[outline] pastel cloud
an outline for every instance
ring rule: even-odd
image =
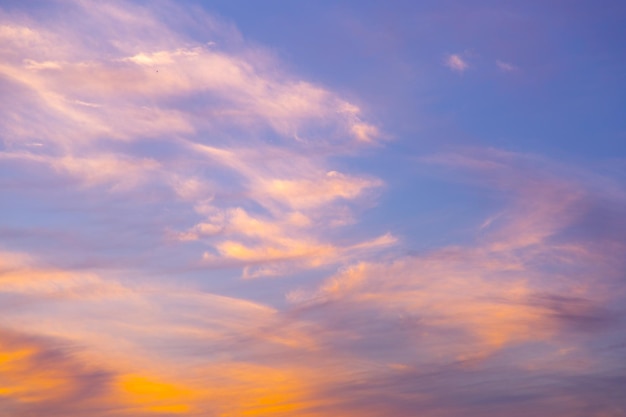
[[[461,73],[468,69],[469,65],[466,60],[463,59],[461,55],[457,54],[449,54],[445,60],[445,65],[454,71]]]
[[[250,278],[271,275],[280,275],[293,269],[312,268],[348,261],[365,252],[388,247],[394,245],[398,239],[389,234],[367,241],[348,246],[340,246],[330,243],[325,243],[314,237],[313,230],[318,222],[313,222],[300,212],[285,213],[286,221],[272,221],[252,216],[241,208],[224,211],[216,210],[210,218],[210,222],[197,224],[193,229],[180,235],[182,239],[198,239],[204,237],[217,236],[226,238],[215,245],[217,253],[205,252],[204,258],[208,263],[235,262],[249,264],[244,270],[244,277]]]
[[[617,259],[626,246],[624,240],[610,242],[604,236],[601,244],[585,238],[564,243],[561,237],[578,228],[591,202],[612,194],[612,204],[624,205],[623,190],[618,193],[594,179],[533,157],[489,150],[483,152],[441,155],[428,158],[429,162],[451,166],[474,174],[474,181],[509,192],[509,204],[497,219],[483,229],[472,246],[452,246],[387,262],[360,262],[344,269],[315,288],[301,288],[288,293],[288,299],[301,316],[324,320],[323,343],[347,354],[356,352],[373,361],[393,358],[388,376],[374,371],[350,405],[361,410],[359,404],[369,404],[368,397],[382,377],[390,385],[432,394],[437,398],[413,396],[407,403],[391,401],[372,415],[423,409],[426,415],[494,415],[513,406],[504,399],[501,409],[497,402],[503,395],[495,384],[480,382],[493,366],[514,374],[522,392],[526,378],[546,378],[566,387],[572,378],[602,379],[602,372],[614,359],[597,357],[594,346],[600,336],[616,335],[623,327],[623,311],[619,306],[624,291],[613,292],[623,276],[626,265]],[[567,415],[582,406],[593,407],[601,415],[603,407],[590,398],[603,394],[594,391],[586,400],[569,395],[557,399],[547,392],[529,401],[536,407],[540,401],[556,415]],[[468,398],[483,394],[495,402],[481,404],[465,403],[460,394],[475,383],[479,385]],[[442,383],[441,391],[427,388]],[[449,371],[452,379],[439,381]],[[623,368],[615,374],[623,378]],[[606,247],[620,247],[607,252]]]
[[[84,417],[211,416],[354,416],[419,415],[429,417],[484,416],[618,416],[624,414],[624,273],[626,193],[623,182],[537,157],[492,149],[463,149],[410,160],[472,190],[484,190],[500,204],[475,224],[466,242],[443,244],[415,254],[402,237],[382,230],[351,234],[349,226],[359,222],[358,211],[375,204],[380,191],[393,185],[341,162],[384,137],[359,107],[335,92],[290,73],[268,52],[245,43],[234,28],[198,10],[191,15],[172,3],[159,3],[162,11],[130,3],[58,2],[58,14],[69,13],[71,24],[59,24],[57,15],[28,19],[19,14],[1,14],[0,91],[13,99],[0,102],[0,167],[3,208],[10,208],[0,228],[0,415]],[[469,68],[463,55],[449,55],[446,65],[461,73]],[[197,36],[186,36],[172,20],[194,26]],[[282,280],[239,280],[245,278],[284,276]]]
[[[586,208],[606,198],[610,205],[624,204],[623,191],[581,173],[564,172],[562,167],[531,157],[490,150],[437,155],[424,161],[464,172],[462,178],[494,189],[508,189],[508,204],[478,234],[472,245],[443,247],[417,256],[398,256],[386,261],[359,261],[358,253],[351,264],[313,286],[291,286],[286,307],[279,308],[166,283],[125,284],[120,279],[134,271],[103,272],[66,271],[43,266],[34,257],[14,252],[0,254],[3,332],[19,342],[3,343],[5,392],[0,396],[4,408],[30,414],[46,408],[59,415],[79,416],[88,410],[98,416],[185,415],[212,412],[216,415],[375,415],[414,412],[435,416],[498,415],[519,401],[519,416],[540,404],[551,415],[567,415],[584,406],[597,415],[611,410],[598,400],[612,395],[602,370],[613,365],[612,355],[595,356],[596,343],[609,350],[620,338],[624,318],[618,307],[623,294],[610,289],[626,268],[620,258],[626,243],[622,237],[599,236],[562,243],[560,236],[580,226]],[[220,233],[227,237],[256,238],[278,245],[285,237],[285,227],[308,228],[307,218],[295,215],[282,223],[263,221],[240,208],[214,214],[213,222],[221,227],[195,230],[198,235]],[[44,390],[47,379],[30,369],[40,356],[57,355],[63,360],[41,368],[56,380],[57,390]],[[500,383],[503,374],[512,376],[507,388],[520,393],[520,398],[507,396]],[[359,244],[357,251],[390,242],[390,236]],[[597,389],[572,383],[581,379],[598,381]],[[27,389],[17,382],[37,378]],[[287,241],[284,247],[294,251],[298,244]],[[614,371],[615,383],[624,376]],[[548,388],[536,381],[551,381]]]
[[[293,369],[273,369],[255,364],[246,364],[242,356],[266,349],[311,349],[312,339],[295,324],[282,323],[275,309],[243,300],[193,291],[159,287],[135,288],[124,285],[109,277],[43,268],[32,258],[15,253],[1,255],[0,263],[11,272],[3,274],[1,295],[3,319],[0,333],[0,366],[2,370],[0,400],[4,410],[13,410],[17,413],[34,413],[50,407],[50,415],[81,415],[91,409],[98,415],[151,415],[166,412],[186,414],[212,408],[242,416],[246,409],[263,410],[279,410],[277,395],[299,395],[302,375]],[[248,352],[239,348],[243,339],[254,340],[255,348]],[[46,318],[38,315],[42,309],[48,312]],[[77,309],[81,311],[80,319],[73,314]],[[236,398],[247,392],[245,401]]]
[[[305,81],[281,69],[281,64],[260,48],[246,45],[234,29],[201,12],[199,29],[205,37],[216,41],[200,43],[165,23],[168,19],[149,8],[118,3],[72,2],[56,6],[90,24],[70,25],[60,28],[51,19],[27,20],[17,15],[5,15],[1,35],[11,48],[3,49],[0,71],[5,80],[1,88],[15,99],[0,106],[0,120],[3,126],[1,160],[10,162],[15,171],[40,181],[68,183],[90,197],[102,192],[132,195],[155,195],[155,189],[164,201],[175,197],[204,217],[208,204],[226,214],[253,203],[271,212],[263,221],[276,223],[283,237],[291,234],[291,225],[281,220],[299,218],[308,223],[290,240],[271,239],[253,250],[248,242],[229,239],[207,243],[226,261],[237,260],[242,268],[250,261],[310,257],[301,266],[342,262],[343,249],[334,249],[319,232],[315,237],[310,232],[328,221],[320,213],[338,213],[330,224],[345,224],[350,216],[349,202],[372,196],[371,190],[382,185],[381,180],[338,171],[327,162],[331,155],[349,154],[380,139],[380,129],[366,121],[359,107],[324,87]],[[236,189],[240,193],[237,201],[228,203],[214,196]],[[206,220],[181,235],[185,241],[193,237],[196,230],[208,230]],[[183,20],[190,18],[172,4],[163,7]],[[101,42],[97,51],[90,44],[95,29]],[[181,227],[170,223],[159,231],[165,235]],[[225,168],[236,174],[215,182]],[[152,152],[155,147],[167,148],[168,152]],[[252,219],[261,216],[246,210]],[[296,250],[284,249],[293,244]]]
[[[63,139],[70,144],[78,139],[105,137],[132,139],[141,136],[156,136],[163,134],[189,133],[214,126],[268,126],[281,135],[302,137],[311,123],[328,128],[345,137],[351,136],[360,141],[374,140],[378,130],[361,120],[359,108],[341,99],[331,92],[283,73],[262,51],[247,49],[242,46],[231,52],[201,45],[189,48],[163,49],[175,42],[188,42],[152,17],[141,22],[137,30],[147,26],[151,32],[162,31],[151,44],[142,39],[134,48],[119,39],[115,31],[122,8],[118,5],[99,6],[92,4],[80,6],[76,5],[67,6],[87,15],[101,11],[103,15],[98,22],[105,31],[108,46],[115,48],[111,58],[105,59],[96,57],[83,45],[77,43],[78,33],[51,33],[45,29],[40,30],[18,25],[5,26],[6,39],[16,47],[11,53],[5,52],[2,73],[10,80],[36,94],[32,96],[29,106],[36,113],[48,113],[59,118],[57,129],[80,124],[81,130]],[[186,108],[183,113],[167,105],[166,100],[188,98],[207,97],[202,108]],[[55,43],[59,57],[50,57],[51,43]],[[11,124],[14,136],[18,136],[20,126]],[[60,140],[58,136],[47,134],[43,139]],[[45,54],[46,60],[33,59]],[[214,37],[223,35],[213,32]],[[213,101],[219,106],[210,106]]]
[[[368,197],[372,190],[383,185],[379,179],[352,176],[323,169],[324,162],[323,157],[307,156],[277,147],[261,146],[259,150],[238,149],[234,150],[218,148],[191,143],[192,147],[233,172],[243,179],[241,192],[263,207],[268,212],[260,215],[240,207],[220,207],[219,201],[208,201],[196,206],[196,211],[207,219],[177,236],[183,240],[196,240],[202,238],[216,241],[213,252],[205,252],[204,260],[211,264],[227,262],[250,263],[244,270],[244,277],[255,277],[269,275],[279,275],[294,269],[315,267],[348,261],[363,248],[386,247],[395,243],[396,239],[390,236],[387,240],[374,240],[375,244],[366,241],[344,246],[322,241],[320,231],[337,227],[350,221],[347,202]]]

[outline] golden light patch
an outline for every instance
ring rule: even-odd
[[[0,351],[0,370],[9,370],[15,366],[19,366],[19,362],[23,361],[35,353],[35,349],[25,348],[21,349],[12,351]]]
[[[190,409],[189,405],[183,404],[177,404],[175,405],[165,405],[148,407],[148,410],[158,413],[187,413]]]
[[[234,364],[219,369],[219,373],[225,378],[220,386],[216,386],[210,391],[219,403],[223,403],[223,417],[286,415],[294,415],[296,410],[301,410],[303,406],[303,400],[307,393],[306,378],[292,370],[284,370],[248,364]]]
[[[192,390],[186,387],[173,383],[159,381],[155,379],[138,375],[127,375],[120,380],[120,387],[128,401],[136,404],[146,411],[158,413],[187,413],[191,408],[189,404],[193,399],[194,395]]]

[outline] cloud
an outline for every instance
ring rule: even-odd
[[[171,49],[172,42],[187,43],[191,42],[151,16],[139,24],[136,33],[126,34],[130,38],[137,38],[138,42],[132,46],[122,40],[116,30],[123,8],[117,3],[106,7],[76,3],[64,6],[73,12],[90,17],[97,9],[106,9],[97,22],[98,29],[105,32],[109,51],[98,56],[84,44],[77,42],[85,27],[67,27],[65,32],[55,33],[48,29],[34,29],[17,25],[12,28],[10,40],[24,36],[36,39],[33,43],[17,43],[11,53],[4,52],[5,63],[1,71],[9,80],[32,94],[29,106],[32,114],[48,113],[56,118],[57,129],[80,126],[79,130],[69,136],[42,135],[44,140],[62,140],[68,145],[79,139],[109,137],[128,139],[165,134],[187,134],[213,127],[223,129],[235,126],[266,127],[285,137],[304,136],[312,126],[324,126],[336,136],[351,137],[359,141],[372,141],[378,133],[377,129],[363,121],[357,106],[342,99],[330,91],[284,73],[265,52],[241,46],[231,51],[201,45]],[[171,100],[197,99],[204,98],[202,107],[185,106],[184,112],[171,107]],[[143,26],[162,33],[151,40],[139,38]],[[58,57],[52,57],[48,45],[57,42]],[[13,123],[12,132],[14,136],[24,136]],[[37,60],[32,58],[45,55],[47,59]],[[207,36],[220,37],[220,33],[211,33]],[[89,111],[95,105],[99,111]],[[90,103],[86,107],[76,103]]]
[[[60,341],[0,327],[0,369],[1,373],[0,404],[3,414],[10,415],[45,414],[50,416],[79,415],[90,409],[96,410],[104,405],[93,402],[94,398],[107,396],[110,383],[114,375],[101,367],[86,364],[72,354],[71,350],[65,348]],[[94,415],[103,415],[101,412]]]
[[[83,415],[90,410],[97,416],[119,415],[123,416],[150,415],[167,412],[186,414],[215,408],[238,415],[248,410],[277,411],[297,407],[297,396],[304,394],[306,369],[270,367],[248,362],[245,358],[271,351],[310,350],[314,343],[299,323],[284,323],[275,309],[245,300],[178,288],[167,288],[157,285],[134,287],[122,284],[110,276],[51,269],[41,266],[31,257],[17,253],[3,253],[0,260],[3,270],[1,291],[3,326],[0,330],[0,363],[2,387],[0,393],[0,404],[18,415],[41,412],[47,408],[49,415]],[[29,301],[18,308],[7,301],[20,298]]]
[[[369,120],[364,109],[331,89],[301,78],[264,49],[249,43],[231,26],[197,9],[183,10],[174,3],[160,2],[158,8],[131,3],[78,1],[55,3],[47,13],[26,18],[27,13],[0,13],[0,93],[12,99],[0,102],[0,184],[4,211],[0,262],[0,414],[101,417],[294,415],[311,417],[331,415],[522,416],[621,415],[626,407],[618,389],[624,385],[624,273],[626,192],[621,182],[541,158],[493,149],[461,149],[420,158],[414,162],[472,190],[486,190],[500,205],[475,224],[474,233],[462,244],[447,244],[414,254],[403,236],[380,230],[359,234],[348,228],[389,184],[360,170],[348,160],[384,138],[382,130]],[[450,55],[445,65],[461,73],[470,68],[462,55]],[[283,280],[239,280],[245,278],[284,276]]]
[[[208,236],[217,236],[226,238],[215,245],[217,255],[205,251],[204,260],[209,263],[234,262],[248,264],[244,270],[244,277],[252,278],[270,275],[280,275],[294,269],[307,268],[316,268],[334,263],[346,262],[369,251],[375,251],[394,245],[398,240],[389,233],[374,239],[347,246],[341,246],[331,243],[326,243],[309,236],[316,224],[300,212],[292,212],[282,221],[273,221],[253,217],[241,208],[225,211],[216,210],[210,218],[211,222],[198,224],[191,230],[180,235],[181,239],[197,239]]]
[[[468,69],[469,65],[459,54],[451,54],[447,56],[444,64],[452,70],[457,72],[462,73]]]
[[[376,246],[364,241],[346,245],[339,245],[324,240],[322,232],[336,228],[346,223],[350,210],[346,203],[372,198],[372,191],[383,185],[379,179],[347,175],[337,171],[324,169],[324,156],[310,155],[306,156],[288,149],[260,145],[258,149],[226,149],[190,143],[193,148],[237,175],[241,189],[240,195],[253,201],[265,209],[265,214],[241,207],[222,207],[219,201],[212,200],[196,206],[196,211],[206,219],[177,235],[178,239],[185,241],[201,239],[212,243],[213,250],[204,252],[204,262],[215,265],[227,263],[244,264],[244,277],[257,277],[271,275],[281,275],[297,269],[318,267],[335,263],[345,263],[364,250],[390,246],[396,239],[390,238]]]
[[[498,69],[504,72],[513,72],[518,70],[518,67],[510,63],[504,61],[498,60],[496,60],[496,65]]]
[[[588,208],[612,194],[612,205],[622,205],[623,194],[596,177],[529,155],[522,155],[493,150],[465,151],[458,154],[444,154],[425,159],[430,163],[445,164],[467,182],[507,192],[508,204],[489,225],[481,229],[474,242],[464,246],[450,246],[385,262],[359,262],[345,268],[316,287],[302,287],[288,293],[287,298],[299,316],[323,323],[319,344],[329,346],[333,351],[362,357],[377,363],[394,358],[387,371],[373,371],[342,393],[350,410],[362,409],[367,416],[370,400],[381,408],[371,414],[401,413],[405,410],[423,410],[426,415],[496,415],[516,404],[533,410],[541,403],[555,415],[565,415],[583,406],[599,414],[607,410],[593,399],[577,400],[576,395],[563,395],[573,378],[603,378],[603,368],[615,365],[613,357],[596,355],[596,342],[606,346],[624,327],[624,310],[619,306],[624,293],[619,289],[626,266],[615,251],[608,252],[588,238],[571,239],[571,232],[578,229]],[[495,381],[505,374],[512,375],[515,395],[505,394]],[[388,398],[394,387],[412,395]],[[625,370],[621,365],[614,375],[622,379]],[[601,238],[606,248],[609,235]],[[549,380],[552,388],[544,390]],[[625,248],[623,238],[618,247]]]
[[[236,260],[243,269],[265,257],[270,262],[298,258],[298,268],[344,261],[339,254],[354,250],[337,248],[324,237],[323,232],[351,221],[350,203],[374,198],[373,190],[382,186],[382,180],[344,171],[329,162],[332,157],[351,154],[380,140],[383,133],[366,119],[358,105],[323,86],[311,83],[283,69],[283,65],[264,49],[246,43],[234,28],[197,9],[194,17],[173,4],[165,3],[158,9],[114,2],[103,5],[93,2],[61,2],[54,6],[59,12],[76,17],[77,25],[57,25],[57,15],[26,19],[24,15],[4,13],[1,36],[11,47],[0,50],[2,82],[0,90],[14,99],[0,105],[0,160],[8,161],[17,178],[78,191],[81,200],[97,199],[110,206],[116,197],[102,199],[101,193],[169,204],[177,200],[201,217],[194,226],[165,223],[157,233],[168,236],[177,235],[186,242],[205,236],[218,210],[227,222],[231,214],[246,207],[247,216],[282,229],[271,238],[256,243],[237,239],[232,225],[227,239],[204,240],[208,249],[198,251],[197,259],[219,256],[222,263]],[[192,37],[175,25],[183,20],[200,33]],[[306,223],[306,228],[282,219],[298,219]],[[211,219],[203,218],[211,201]],[[276,273],[292,269],[267,267]],[[358,247],[359,242],[350,242],[346,247]]]
[[[95,416],[230,414],[372,415],[419,412],[435,416],[471,415],[496,416],[513,407],[520,416],[540,406],[546,415],[569,415],[582,407],[597,415],[621,404],[607,397],[608,380],[618,383],[624,378],[623,368],[615,367],[622,355],[624,316],[620,304],[624,292],[610,290],[623,278],[623,238],[608,234],[590,238],[578,227],[586,224],[585,209],[623,204],[623,191],[593,176],[574,172],[539,158],[492,150],[465,151],[457,154],[441,154],[421,161],[439,166],[470,183],[507,193],[507,203],[486,227],[478,228],[475,241],[463,246],[448,246],[411,256],[395,256],[383,261],[359,261],[366,250],[396,243],[390,235],[344,247],[331,248],[352,263],[321,281],[314,279],[288,285],[288,305],[276,307],[236,297],[214,294],[172,281],[141,280],[133,270],[76,271],[53,268],[22,252],[5,252],[0,255],[0,306],[5,330],[39,342],[25,350],[3,343],[5,363],[3,406],[17,413],[35,413],[47,407],[50,415],[82,415],[88,410]],[[284,231],[310,227],[311,220],[303,214],[270,221],[238,207],[224,211],[203,207],[209,225],[192,230],[198,239],[217,234],[234,242],[261,239],[259,245],[243,249],[286,256],[298,248],[298,240]],[[15,382],[28,380],[21,372],[38,375],[29,364],[41,355],[60,355],[61,361],[38,381],[54,376],[58,388],[40,396],[36,382],[27,391]],[[562,236],[572,232],[584,234],[563,244]],[[606,251],[608,241],[622,249]],[[280,262],[259,267],[281,268]],[[599,348],[613,353],[597,354]]]

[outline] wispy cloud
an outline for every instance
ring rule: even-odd
[[[294,289],[288,293],[288,307],[279,308],[168,283],[124,283],[119,279],[133,271],[89,273],[50,268],[31,256],[15,252],[0,253],[0,294],[4,333],[17,342],[3,342],[1,358],[7,384],[0,403],[7,409],[30,414],[45,408],[53,415],[77,415],[95,409],[98,416],[171,413],[193,415],[210,409],[237,416],[252,413],[376,415],[419,409],[427,415],[498,415],[513,403],[541,402],[558,414],[566,415],[582,405],[601,413],[605,384],[589,392],[588,384],[571,390],[574,378],[603,381],[602,369],[612,366],[612,356],[596,357],[597,345],[620,352],[611,338],[603,340],[598,336],[622,334],[623,312],[618,308],[622,294],[612,289],[626,267],[621,256],[626,245],[623,236],[583,236],[563,242],[562,237],[584,225],[585,209],[599,203],[624,206],[624,190],[531,156],[489,150],[436,155],[422,161],[446,167],[448,173],[459,169],[463,180],[508,192],[508,203],[487,227],[482,228],[471,245],[442,247],[418,256],[398,256],[386,261],[358,261],[318,283]],[[227,211],[222,233],[246,237],[263,236],[268,243],[285,239],[283,225],[250,217],[244,210]],[[502,374],[507,376],[521,397],[511,398],[501,387]],[[390,243],[390,236],[359,244],[359,249]],[[303,217],[284,220],[304,228],[308,223]],[[40,393],[53,375],[57,389]],[[52,355],[63,360],[33,365]],[[407,396],[388,395],[396,390],[410,390]],[[211,226],[196,233],[215,233]],[[613,378],[624,378],[618,368]],[[23,386],[32,376],[37,382]],[[476,397],[492,399],[475,403]]]
[[[466,60],[462,58],[462,56],[458,54],[451,54],[446,57],[444,64],[452,70],[457,72],[462,73],[468,69],[469,65]]]
[[[345,202],[366,197],[370,190],[382,186],[381,181],[373,178],[355,177],[333,171],[322,170],[323,160],[274,147],[260,146],[259,151],[219,149],[196,144],[192,145],[216,162],[224,165],[245,179],[242,193],[267,210],[265,214],[257,214],[241,207],[231,208],[220,207],[219,201],[206,202],[196,207],[199,214],[206,216],[205,220],[179,235],[182,240],[210,239],[217,240],[214,252],[205,252],[204,261],[211,263],[234,262],[252,264],[246,268],[245,277],[281,274],[297,266],[313,267],[350,259],[349,253],[354,253],[367,245],[367,241],[347,246],[339,246],[330,242],[324,242],[321,232],[325,229],[333,229],[347,223],[349,214]],[[377,246],[384,247],[393,243],[396,238],[391,238]],[[334,210],[343,207],[347,210]]]
[[[504,72],[513,72],[518,70],[518,67],[508,62],[503,61],[499,60],[496,60],[496,65],[498,69]]]
[[[331,329],[326,342],[339,350],[377,357],[394,358],[387,376],[403,387],[411,386],[420,392],[441,377],[441,389],[428,389],[438,400],[411,398],[412,407],[424,407],[425,413],[437,409],[445,415],[490,415],[498,415],[497,403],[470,404],[461,399],[446,401],[449,392],[457,392],[454,384],[462,380],[464,387],[472,386],[475,375],[486,375],[494,366],[508,369],[523,386],[525,378],[547,378],[564,388],[572,375],[594,377],[601,367],[593,350],[581,338],[591,342],[604,332],[613,334],[623,327],[624,312],[618,305],[624,292],[612,293],[624,270],[624,262],[615,263],[617,252],[609,253],[586,238],[564,242],[561,237],[578,228],[591,201],[613,193],[598,182],[537,158],[490,150],[485,152],[439,155],[428,160],[473,172],[479,183],[508,191],[510,204],[492,224],[480,233],[472,245],[446,247],[417,256],[403,257],[384,263],[361,262],[343,270],[316,288],[293,290],[287,297],[302,316],[325,320],[324,328]],[[549,395],[541,400],[564,415],[580,406],[573,395],[557,399]],[[505,409],[511,405],[495,384],[488,384],[478,390],[501,400]],[[380,371],[367,382],[361,393],[351,392],[356,403],[367,400],[367,392],[384,373]],[[406,342],[386,344],[381,338],[382,327],[387,339]],[[518,356],[520,352],[532,352],[537,348],[542,353]],[[389,401],[388,411],[402,402]],[[623,195],[610,203],[623,205]],[[623,249],[625,241],[616,244]],[[403,380],[403,374],[414,381]]]
[[[15,99],[1,106],[5,134],[0,159],[10,161],[27,176],[34,175],[28,166],[41,165],[46,177],[114,193],[154,195],[154,189],[169,185],[171,194],[203,216],[233,218],[229,213],[244,213],[256,222],[276,222],[270,227],[282,229],[269,237],[247,234],[262,242],[236,241],[234,226],[213,224],[213,229],[221,228],[230,231],[227,239],[215,239],[207,244],[214,249],[209,257],[246,264],[297,259],[301,266],[341,261],[342,249],[324,241],[321,225],[338,225],[345,221],[332,215],[351,217],[347,202],[366,197],[372,189],[382,186],[381,180],[338,171],[327,162],[330,156],[348,154],[381,138],[380,129],[364,120],[361,110],[332,91],[281,70],[281,64],[260,48],[246,45],[233,29],[200,12],[206,23],[203,29],[206,36],[222,42],[226,46],[199,44],[169,26],[153,10],[132,5],[135,15],[129,15],[126,7],[119,3],[72,2],[57,6],[81,17],[104,38],[100,52],[90,47],[87,25],[65,26],[62,31],[51,20],[27,21],[15,16],[1,34],[13,48],[3,50],[1,72],[8,81],[2,88]],[[209,223],[206,218],[182,235],[186,241],[205,234]],[[235,190],[238,194],[236,201],[214,197]],[[170,151],[145,153],[152,142]],[[160,231],[165,235],[180,227],[171,223]],[[226,169],[234,173],[221,181],[214,181]],[[183,13],[170,4],[172,13]],[[298,218],[301,224],[283,221]],[[243,208],[252,204],[263,210]]]

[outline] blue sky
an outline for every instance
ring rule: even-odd
[[[103,2],[73,0],[44,2],[0,1],[0,205],[0,417],[289,416],[546,416],[617,417],[625,415],[626,234],[626,99],[625,6],[617,1],[436,1],[262,1]]]

